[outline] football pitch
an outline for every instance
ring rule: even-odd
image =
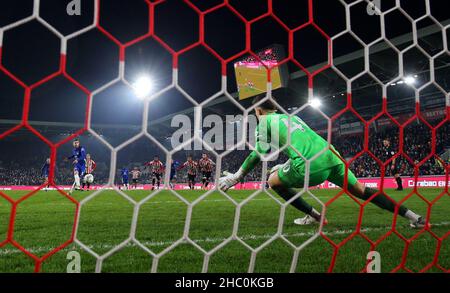
[[[250,267],[255,272],[289,272],[294,254],[294,246],[300,246],[318,231],[319,225],[298,226],[293,223],[293,219],[305,216],[289,205],[286,210],[282,234],[291,244],[281,239],[272,239],[279,229],[280,204],[264,192],[231,190],[228,195],[239,204],[253,196],[241,209],[236,235],[252,248],[264,247],[252,258],[249,248],[237,240],[232,240],[211,255],[208,264],[208,272],[248,272]],[[150,272],[152,268],[158,272],[201,272],[204,265],[204,254],[192,244],[181,242],[171,250],[166,249],[182,237],[189,208],[184,202],[168,191],[160,191],[140,206],[136,229],[136,240],[156,254],[167,252],[156,261],[139,246],[131,242],[104,260],[101,268],[101,272]],[[332,263],[334,247],[320,236],[299,252],[295,272],[327,272],[332,264],[332,272],[361,272],[365,265],[367,253],[372,249],[365,237],[358,235],[348,240],[349,236],[356,232],[360,207],[345,193],[328,205],[326,214],[329,224],[323,227],[323,233],[336,244],[346,241],[339,249]],[[41,257],[71,238],[76,205],[56,191],[40,191],[17,206],[13,239],[36,256]],[[406,268],[417,273],[435,260],[438,242],[436,238],[447,236],[441,243],[438,260],[439,265],[449,271],[450,266],[450,196],[446,194],[432,204],[430,221],[433,235],[426,231],[412,241],[405,252],[405,242],[393,232],[374,248],[381,254],[381,268],[383,272],[390,272],[401,264],[404,256]],[[134,205],[114,191],[106,190],[84,204],[81,208],[77,238],[97,255],[103,255],[128,239],[131,231]],[[236,206],[220,193],[213,192],[193,207],[189,230],[189,238],[206,251],[210,251],[231,237],[236,219]],[[393,215],[371,204],[364,208],[360,233],[375,241],[392,230]],[[71,251],[78,251],[81,256],[81,272],[95,272],[97,259],[73,243],[42,262],[41,272],[66,272],[69,261],[66,255]],[[0,272],[33,272],[35,267],[34,260],[10,244],[6,244],[0,250]],[[11,209],[11,205],[6,200],[0,199],[0,242],[6,239]],[[407,207],[423,215],[427,214],[428,204],[414,193],[406,202]],[[412,237],[419,231],[410,229],[405,219],[397,218],[396,231],[407,239]],[[313,194],[324,203],[330,202],[339,190],[312,190]],[[443,189],[420,189],[419,193],[431,202],[442,194]],[[180,195],[188,202],[193,202],[203,195],[205,191],[179,191]],[[126,191],[136,203],[148,198],[150,191]],[[409,194],[412,190],[398,191],[388,190],[387,194],[398,201]],[[80,201],[88,197],[92,192],[77,192],[72,196]],[[4,192],[15,200],[24,196],[26,192]],[[304,197],[319,210],[321,206],[306,193]],[[442,272],[438,268],[432,267],[427,272]],[[283,204],[282,199],[274,195]]]

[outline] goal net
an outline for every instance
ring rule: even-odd
[[[450,30],[450,17],[443,1],[361,0],[304,0],[300,1],[256,0],[191,1],[187,0],[105,1],[55,1],[33,0],[22,9],[0,6],[0,233],[0,271],[14,271],[10,264],[18,264],[19,271],[49,272],[70,270],[72,257],[81,255],[81,271],[207,272],[371,272],[377,251],[383,272],[450,272],[449,217],[450,79],[448,38]],[[219,177],[237,171],[248,154],[255,149],[256,107],[251,98],[262,93],[283,114],[299,117],[328,142],[328,146],[309,160],[292,148],[292,141],[268,154],[258,154],[262,162],[227,193],[219,189]],[[310,179],[312,162],[329,149],[345,164],[345,178],[351,170],[365,186],[376,189],[397,205],[393,215],[372,205],[373,195],[366,202],[352,195],[346,178],[342,189],[325,179],[317,187]],[[271,168],[286,162],[288,150],[296,152],[306,166],[303,185],[289,201],[282,200],[267,184]],[[69,191],[73,182],[73,166],[63,159],[72,153],[72,141],[77,137],[96,162],[91,192]],[[322,221],[306,226],[293,224],[304,216],[290,204],[301,197],[322,214]],[[422,215],[427,225],[414,231],[398,213],[402,204]],[[216,164],[193,173],[187,155],[198,161],[205,153]],[[49,157],[48,182],[40,177],[42,163]],[[158,156],[166,172],[157,173],[154,161]],[[204,185],[208,171],[212,176],[210,185]],[[296,126],[287,123],[290,134]],[[123,172],[131,172],[127,183]]]

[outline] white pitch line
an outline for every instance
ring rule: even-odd
[[[179,203],[177,204],[187,205],[180,200],[156,201],[151,201],[151,200],[146,202],[142,205],[161,204],[174,204]],[[198,203],[200,204],[204,202],[230,202],[231,204],[231,201],[227,199],[223,199],[209,200],[205,199]],[[254,199],[250,200],[250,202],[255,201],[274,201],[273,199],[269,198],[265,198],[261,199]],[[107,203],[101,203],[102,206],[107,205],[111,206],[115,205],[120,206],[120,204],[118,204],[110,202],[105,202]],[[74,204],[72,203],[61,203],[57,205],[64,206],[71,206]],[[195,200],[192,200],[191,203]],[[246,199],[242,199],[242,201],[244,200]]]
[[[151,200],[146,202],[142,205],[147,205],[168,204],[180,204],[185,206],[187,205],[180,200],[157,201],[151,201]],[[206,200],[202,200],[199,204],[200,204],[204,202],[231,202],[230,200],[226,199],[209,200],[205,199]],[[107,203],[101,203],[102,206],[116,206],[120,207],[120,204],[109,202],[105,202]],[[272,200],[273,201],[274,200],[269,198],[265,198],[263,199],[253,199],[249,202],[256,201],[268,201]],[[57,205],[64,206],[71,206],[74,204],[72,203],[61,203]],[[192,203],[194,200],[191,201],[187,200]],[[242,199],[242,201],[244,200],[246,199]]]
[[[142,205],[151,204],[164,204],[169,203],[167,204],[175,203],[179,203],[185,205],[181,200],[176,200],[158,201],[154,201],[150,200],[146,202]],[[206,200],[202,200],[199,204],[205,202],[230,202],[231,204],[231,201],[227,199],[216,199],[212,200],[204,199]],[[257,199],[259,198],[254,198],[249,201],[249,202],[256,201],[274,201],[273,199],[269,198],[265,198]],[[316,198],[321,199],[329,199],[332,197],[324,196],[316,196]],[[103,203],[100,205],[119,205],[111,202],[105,202],[107,203]],[[59,205],[65,205],[70,206],[74,204],[72,203],[67,202],[69,203],[59,203]],[[309,196],[303,198],[307,200],[309,199],[313,200],[314,199]],[[186,198],[185,199],[190,202],[192,202],[196,200],[194,199],[190,200]],[[240,198],[242,199],[238,199],[240,203],[240,201],[243,201],[247,198]]]
[[[250,235],[241,236],[240,238],[245,241],[248,240],[266,240],[272,238],[275,234],[270,234],[254,235],[250,234]],[[161,247],[168,246],[174,243],[176,240],[172,241],[140,242],[144,245],[150,247]],[[295,233],[291,234],[283,234],[286,238],[293,237],[311,237],[317,233],[317,229],[312,231]],[[93,245],[85,245],[90,249],[95,251],[101,249],[111,250],[117,246],[113,244],[97,244]],[[27,250],[35,255],[49,252],[56,247],[46,246],[48,247],[35,247]],[[208,238],[192,240],[197,243],[220,243],[229,238]],[[330,236],[350,234],[354,232],[353,228],[345,230],[338,230],[330,232],[323,232],[326,236]],[[362,233],[382,231],[392,228],[387,226],[385,227],[367,228],[363,228],[360,230]],[[15,249],[0,249],[0,256],[23,253],[19,250]],[[450,226],[450,222],[443,222],[432,224],[432,227],[445,226]],[[137,245],[133,243],[129,243],[124,247],[137,247]],[[63,251],[68,251],[66,247]]]
[[[185,205],[181,200],[171,200],[163,201],[165,200],[155,201],[150,200],[146,202],[142,205],[155,204],[168,204],[177,203]],[[230,202],[231,204],[231,201],[227,199],[205,199],[200,202],[200,203],[207,202]],[[249,202],[256,201],[274,201],[273,199],[269,198],[254,198],[249,201]],[[330,196],[314,196],[318,199],[329,199],[333,198],[334,195]],[[305,196],[300,196],[306,200],[310,200],[314,201],[314,200],[311,196],[307,195]],[[63,203],[59,203],[59,205],[63,205],[72,206],[73,204],[74,203],[66,202],[61,202]],[[107,202],[105,203],[100,204],[102,205],[106,205],[110,206],[115,205],[119,205],[111,202]],[[190,200],[190,199],[184,197],[186,200],[192,203],[195,199]],[[247,198],[238,198],[239,202],[244,200]],[[47,202],[43,202],[39,204],[44,204]],[[138,203],[141,200],[137,200]],[[391,198],[396,199],[392,197],[391,195]],[[260,195],[256,196],[257,197]]]
[[[150,200],[146,202],[142,205],[157,204],[174,204],[176,203],[184,205],[187,205],[180,200],[155,201]],[[231,204],[231,201],[227,199],[217,199],[211,200],[205,199],[198,203],[200,204],[204,202],[230,202]],[[254,198],[249,201],[249,202],[256,201],[274,201],[273,199],[269,198]],[[105,202],[107,203],[101,203],[102,206],[106,205],[111,206],[115,205],[120,206],[120,204],[118,204],[110,202]],[[330,199],[334,196],[314,196],[318,199]],[[65,202],[63,203],[58,203],[58,205],[67,206],[71,206],[74,204],[70,202]],[[314,199],[310,196],[304,196],[306,197],[300,196],[306,200],[310,200],[314,201]],[[242,199],[238,199],[238,203],[245,200],[247,198],[240,198]],[[190,200],[186,198],[184,198],[188,201],[192,203],[195,199]],[[39,204],[44,204],[45,202],[41,203]]]

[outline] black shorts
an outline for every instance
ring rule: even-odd
[[[137,178],[133,178],[132,181],[133,184],[137,184],[138,183],[138,179]]]
[[[189,174],[188,175],[188,180],[192,182],[195,182],[196,176],[197,175]]]
[[[204,171],[206,172],[202,172],[203,176],[203,179],[210,180],[212,175],[212,172],[207,171],[209,172]]]
[[[153,178],[155,178],[159,181],[161,178],[161,174],[159,173],[153,173]]]

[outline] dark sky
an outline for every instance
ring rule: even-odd
[[[2,65],[29,85],[58,70],[60,43],[58,38],[36,20],[4,33]],[[119,47],[96,28],[68,42],[67,72],[91,92],[118,75]],[[58,77],[33,91],[29,119],[60,122],[82,122],[87,99],[85,94],[63,77]],[[197,12],[180,0],[167,0],[155,7],[155,33],[176,51],[182,49],[198,40],[199,20]],[[220,62],[204,48],[199,46],[180,56],[179,65],[179,84],[199,103],[220,89]],[[101,25],[121,42],[126,43],[148,32],[149,15],[148,7],[144,0],[103,0],[101,4]],[[126,79],[132,83],[141,72],[149,73],[157,83],[155,90],[162,89],[171,83],[172,56],[157,42],[150,37],[126,49]],[[222,56],[227,59],[245,49],[245,24],[229,10],[225,7],[205,16],[205,41]],[[108,123],[133,124],[140,123],[142,104],[127,87],[120,83],[95,97],[93,110],[94,123]],[[42,0],[40,15],[63,34],[67,35],[89,25],[93,16],[93,0],[82,0],[82,16],[68,16],[65,11],[68,1],[58,0]],[[307,67],[327,60],[327,46],[325,38],[309,26],[294,35],[294,57]],[[315,21],[330,37],[345,29],[345,7],[337,0],[313,0]],[[288,48],[288,32],[273,18],[267,17],[251,25],[251,48],[255,51],[273,44],[280,44]],[[22,89],[0,71],[0,119],[20,119],[22,112]],[[380,35],[380,17],[367,15],[365,2],[351,8],[352,31],[366,42],[371,42]],[[274,13],[290,28],[295,28],[308,20],[308,0],[273,0]],[[178,91],[172,90],[150,104],[150,121],[192,106]],[[0,0],[0,27],[31,15],[33,0],[14,1]],[[250,21],[267,11],[267,0],[230,0],[231,5]],[[409,21],[394,14],[387,21],[387,34],[390,39],[407,32],[411,29]],[[361,47],[353,38],[346,36],[335,43],[334,56],[338,57],[357,50]],[[420,17],[425,12],[424,1],[402,0],[402,7],[415,18]],[[443,9],[446,1],[432,0],[432,14],[439,20],[450,18],[448,9]],[[218,0],[196,0],[191,2],[201,10],[205,10],[223,2]],[[232,69],[233,60],[228,66],[229,92],[236,92],[236,87]],[[382,11],[394,6],[395,0],[382,0]],[[290,72],[299,70],[290,64]]]

